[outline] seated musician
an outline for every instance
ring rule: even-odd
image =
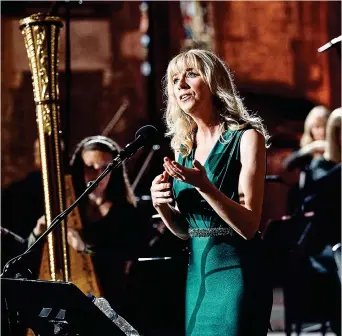
[[[107,175],[79,206],[83,228],[81,233],[69,228],[68,233],[68,241],[72,248],[82,253],[87,253],[91,254],[96,274],[104,296],[118,313],[122,313],[123,305],[127,301],[126,292],[127,279],[133,259],[138,257],[142,247],[143,238],[141,220],[137,212],[135,196],[129,182],[125,166],[121,165]],[[76,197],[80,196],[86,187],[87,183],[96,179],[119,152],[119,147],[115,142],[105,136],[93,136],[84,139],[78,144],[71,161],[72,174]]]
[[[341,236],[341,228],[340,224],[341,220],[341,123],[342,109],[340,108],[333,111],[328,120],[327,129],[326,149],[322,157],[317,158],[312,161],[307,172],[307,185],[305,189],[306,197],[304,204],[305,210],[311,210],[315,212],[315,217],[317,222],[316,226],[319,231],[316,238],[316,246],[319,249],[314,252],[318,252],[326,245],[333,245],[340,242]],[[317,245],[319,241],[322,246]]]
[[[78,206],[80,213],[83,228],[80,232],[70,227],[68,229],[68,242],[71,247],[79,252],[91,255],[97,279],[101,288],[102,296],[106,298],[115,311],[126,316],[127,312],[122,312],[125,303],[127,307],[127,285],[130,280],[129,275],[133,260],[140,255],[144,241],[143,226],[137,209],[135,196],[129,182],[125,165],[121,165],[108,174],[99,184]],[[118,153],[120,149],[114,141],[104,136],[92,136],[84,139],[77,146],[71,160],[71,171],[76,197],[81,195],[90,181],[94,181],[104,170]]]
[[[44,211],[43,192],[41,166],[39,147],[39,141],[36,139],[33,146],[33,170],[23,179],[12,183],[2,189],[1,194],[1,225],[4,229],[1,234],[1,262],[3,267],[8,260],[24,252],[31,243],[36,240],[35,234],[38,236],[45,231],[44,223],[37,223],[38,218],[43,215]],[[40,248],[34,255],[33,259],[27,260],[27,265],[30,269],[34,278],[38,276],[41,254]]]
[[[310,211],[314,214],[311,221],[312,226],[307,236],[307,245],[306,247],[308,256],[307,265],[303,265],[307,270],[307,278],[311,289],[314,289],[315,296],[321,297],[322,306],[326,307],[326,313],[330,320],[330,324],[332,329],[337,335],[341,335],[341,286],[333,253],[332,247],[336,244],[341,242],[341,125],[342,109],[340,108],[333,111],[329,117],[326,129],[326,146],[323,156],[313,159],[307,171],[307,182],[305,190],[306,196],[303,206],[303,211]]]
[[[284,160],[283,164],[286,172],[293,172],[295,176],[298,174],[299,181],[291,187],[290,193],[288,199],[288,213],[292,215],[299,212],[303,201],[303,190],[306,184],[306,172],[311,162],[314,158],[318,158],[322,156],[325,148],[325,135],[326,125],[330,112],[325,106],[315,106],[309,113],[306,118],[304,124],[304,132],[300,141],[300,149],[295,151]]]

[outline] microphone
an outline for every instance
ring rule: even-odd
[[[109,303],[106,299],[102,297],[98,298],[91,294],[89,294],[88,297],[107,317],[125,333],[125,335],[130,336],[140,336],[137,330],[136,330],[122,317],[115,312],[112,308]]]
[[[156,144],[157,141],[158,143],[158,132],[157,130],[154,126],[148,125],[142,127],[137,131],[135,135],[135,139],[132,143],[128,144],[125,148],[120,151],[118,155],[121,160],[125,160],[129,158],[135,154],[139,149],[147,145],[151,146]]]

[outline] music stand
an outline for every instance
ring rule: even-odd
[[[120,336],[125,335],[94,303],[73,284],[68,282],[60,282],[36,280],[11,279],[5,278],[1,280],[2,298],[2,304],[6,312],[2,311],[2,320],[5,313],[7,321],[3,321],[8,323],[8,332],[10,336],[15,335],[15,330],[19,326],[32,329],[35,334],[43,336],[49,335],[86,336],[103,335]]]

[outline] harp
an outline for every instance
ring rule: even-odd
[[[58,46],[60,31],[63,25],[62,20],[58,17],[38,13],[20,20],[19,24],[23,35],[32,75],[33,90],[36,112],[42,167],[42,178],[44,194],[44,203],[47,226],[49,226],[54,218],[74,201],[75,197],[73,189],[71,176],[65,176],[62,162],[61,141],[61,130],[58,81]],[[78,253],[68,246],[67,239],[67,225],[71,226],[76,229],[80,229],[82,225],[77,207],[69,216],[68,223],[64,222],[48,235],[47,243],[44,245],[39,278],[45,280],[73,282],[85,294],[91,293],[97,296],[101,294],[90,256],[82,253]]]

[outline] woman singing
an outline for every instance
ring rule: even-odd
[[[259,336],[267,334],[272,303],[272,290],[268,281],[265,257],[259,230],[263,199],[266,161],[266,145],[269,136],[259,117],[249,114],[237,93],[230,70],[225,63],[209,51],[193,49],[178,55],[169,64],[166,77],[167,108],[165,116],[172,147],[175,152],[176,159],[164,158],[164,172],[153,180],[151,188],[153,204],[168,228],[181,239],[189,239],[190,256],[186,289],[186,336]],[[243,194],[244,205],[239,204],[239,194]],[[168,180],[170,175],[173,179],[173,187]]]

